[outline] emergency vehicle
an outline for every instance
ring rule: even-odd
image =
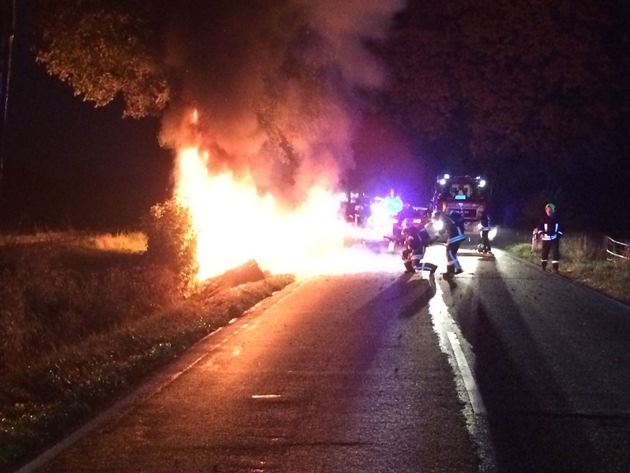
[[[490,191],[486,180],[479,176],[462,175],[454,176],[448,174],[444,174],[437,177],[433,190],[433,196],[429,205],[430,212],[434,212],[438,211],[447,214],[453,210],[457,211],[463,216],[467,233],[472,232],[477,232],[482,212],[487,208]]]

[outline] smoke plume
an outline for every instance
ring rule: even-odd
[[[251,174],[260,190],[269,191],[290,200],[299,200],[302,192],[316,182],[334,189],[345,172],[355,166],[350,146],[353,133],[361,117],[363,91],[381,87],[386,74],[366,45],[384,39],[394,14],[405,6],[403,0],[188,0],[171,11],[169,17],[168,63],[179,75],[179,90],[163,122],[161,143],[175,149],[195,141],[211,151],[212,170]],[[200,121],[193,127],[185,117],[194,108],[198,110]]]

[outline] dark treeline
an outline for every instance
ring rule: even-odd
[[[528,225],[540,215],[545,200],[556,200],[569,226],[630,234],[630,219],[623,193],[630,180],[630,41],[630,10],[627,2],[586,0],[570,1],[531,0],[526,1],[496,0],[442,2],[425,0],[410,2],[408,8],[398,16],[394,33],[386,49],[392,75],[392,86],[382,105],[415,140],[420,154],[431,155],[433,168],[486,174],[494,184],[495,217],[508,223]]]

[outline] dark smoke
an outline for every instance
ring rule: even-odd
[[[186,0],[170,12],[168,63],[179,73],[180,91],[164,121],[161,142],[173,148],[192,143],[193,136],[212,152],[213,171],[231,170],[236,173],[251,173],[260,189],[295,200],[314,182],[325,183],[334,190],[343,173],[354,166],[350,144],[353,132],[361,119],[362,105],[359,92],[380,87],[386,73],[365,45],[384,38],[393,15],[404,7],[404,0]],[[199,112],[199,125],[186,129],[184,117],[195,106]]]

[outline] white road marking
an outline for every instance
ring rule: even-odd
[[[486,415],[487,411],[480,392],[462,349],[457,335],[453,332],[448,331],[447,335],[457,363],[466,390],[472,407],[476,415]]]

